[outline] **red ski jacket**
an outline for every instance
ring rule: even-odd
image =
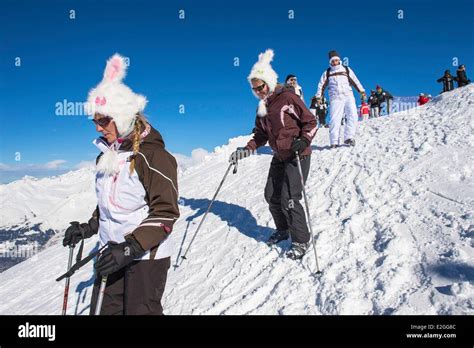
[[[420,96],[418,100],[418,103],[420,106],[426,104],[428,102],[429,102],[430,99],[428,97],[424,96]]]

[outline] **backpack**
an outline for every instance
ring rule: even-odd
[[[330,73],[331,67],[327,68],[326,73],[326,80],[323,86],[321,95],[324,95],[325,88],[326,88],[329,81],[329,77],[339,75],[345,75],[348,79],[349,85],[354,87],[359,93],[361,92],[357,86],[351,78],[350,75],[349,67],[345,65],[342,66],[345,68],[345,73],[336,73],[332,74]]]
[[[329,67],[326,71],[326,79],[327,79],[331,76],[339,75],[342,73],[336,73],[331,75],[330,73],[331,67]],[[346,71],[346,75],[350,84],[351,84],[351,80],[349,76],[349,70],[348,66],[344,65],[342,66],[344,67]]]

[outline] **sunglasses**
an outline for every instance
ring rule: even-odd
[[[296,81],[298,80],[295,78],[290,78],[289,81],[293,81],[291,82]]]
[[[259,86],[252,88],[253,91],[258,92],[262,91],[265,88],[266,84],[265,82]]]
[[[93,122],[97,125],[103,128],[107,127],[113,119],[109,116],[107,116],[97,119],[92,119]]]

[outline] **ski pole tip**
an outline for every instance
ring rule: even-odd
[[[321,277],[322,273],[323,275],[322,271],[319,270],[314,273],[313,274],[314,277],[317,278]]]

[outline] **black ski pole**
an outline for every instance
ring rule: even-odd
[[[237,171],[237,162],[233,163],[230,163],[221,182],[220,183],[209,205],[207,210],[203,216],[199,224],[197,229],[192,238],[183,256],[181,256],[181,261],[180,266],[186,258],[186,256],[193,242],[203,223],[212,206],[212,205],[216,198],[232,166],[235,166],[233,173],[234,175]]]
[[[178,254],[176,258],[175,265],[173,265],[175,271],[179,266],[179,264],[178,264],[181,258],[180,257],[183,249],[184,243],[189,229],[190,221],[191,223],[190,219],[187,224],[187,226],[184,233],[180,248],[178,252]]]
[[[313,233],[312,228],[312,226],[310,218],[310,213],[308,201],[306,193],[304,180],[299,154],[297,150],[296,153],[297,164],[300,176],[303,193],[305,203],[307,220],[308,222],[311,238],[313,246],[316,264],[316,275],[320,275],[322,273],[319,268],[317,253],[316,248],[316,244]]]
[[[62,311],[62,315],[66,315],[67,308],[68,302],[68,296],[70,283],[70,279],[69,275],[66,279],[64,292],[63,303]],[[67,270],[68,271],[71,269],[73,256],[74,249],[75,245],[71,245],[70,247],[69,245],[69,256]]]

